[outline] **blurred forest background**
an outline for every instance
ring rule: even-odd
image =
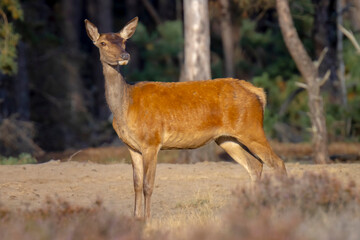
[[[182,78],[184,57],[183,1],[177,0],[0,0],[0,155],[13,156],[26,152],[36,156],[51,151],[110,145],[118,139],[111,125],[111,115],[104,98],[104,80],[97,50],[87,36],[84,26],[84,19],[89,19],[103,32],[119,31],[134,16],[139,16],[140,22],[135,34],[127,43],[127,50],[131,56],[130,64],[122,68],[122,72],[128,82],[147,81],[178,81]],[[307,93],[295,83],[304,82],[287,50],[280,29],[274,0],[228,0],[230,7],[224,10],[222,6],[224,0],[209,0],[212,78],[223,77],[233,77],[247,80],[258,86],[265,88],[268,98],[264,127],[269,138],[281,142],[305,142],[311,140],[311,126],[308,114]],[[319,75],[324,75],[329,68],[332,74],[322,88],[325,106],[326,119],[329,142],[348,141],[358,142],[360,138],[360,56],[349,39],[339,34],[338,20],[358,38],[360,33],[360,0],[302,0],[289,2],[293,19],[300,37],[312,59],[318,59],[325,47],[328,51],[319,68]],[[344,77],[346,89],[342,89],[339,81]],[[225,34],[230,28],[231,36]]]

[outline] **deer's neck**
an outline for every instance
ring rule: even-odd
[[[105,63],[102,63],[103,67],[103,72],[105,79],[105,94],[107,102],[111,111],[118,120],[122,115],[123,117],[124,109],[126,107],[128,94],[128,86],[122,75],[118,72],[116,68]]]

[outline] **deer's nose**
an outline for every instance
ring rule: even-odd
[[[121,53],[120,57],[124,60],[129,60],[130,58],[130,54],[128,53]]]

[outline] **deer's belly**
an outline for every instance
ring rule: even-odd
[[[162,145],[161,149],[192,149],[200,147],[204,145],[209,142],[215,138],[213,134],[209,133],[181,133],[183,134],[177,133],[165,133],[164,136]]]

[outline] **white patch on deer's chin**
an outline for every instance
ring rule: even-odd
[[[122,60],[117,62],[119,63],[117,64],[122,65],[127,65],[128,64],[128,60]]]

